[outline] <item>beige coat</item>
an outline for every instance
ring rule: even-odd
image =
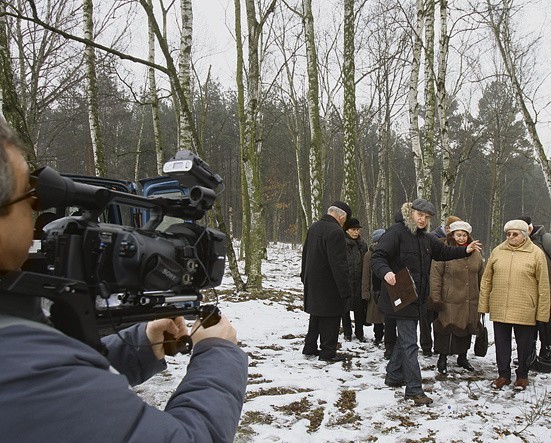
[[[380,280],[373,276],[370,265],[372,252],[373,252],[373,246],[372,244],[364,256],[363,263],[362,286],[362,298],[367,300],[366,322],[374,324],[384,323],[384,315],[379,311],[377,302],[375,299],[377,296],[376,291],[380,293]],[[378,281],[375,286],[379,286],[374,288],[373,279],[374,278]]]
[[[478,307],[480,281],[482,277],[484,268],[481,254],[476,250],[469,257],[441,262],[433,261],[430,274],[430,297],[428,301],[429,308],[438,312],[438,316],[434,323],[434,328],[436,332],[443,334],[452,332],[456,335],[462,337],[476,334],[479,320]]]
[[[550,314],[550,285],[546,259],[543,251],[528,238],[525,243],[516,249],[508,245],[506,241],[497,246],[492,252],[482,277],[478,312],[490,313],[490,320],[505,323],[525,325],[535,325],[536,321],[548,322]]]

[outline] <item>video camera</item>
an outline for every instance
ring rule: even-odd
[[[25,272],[17,273],[2,280],[1,286],[7,292],[51,299],[50,317],[55,327],[103,352],[100,336],[100,328],[125,325],[161,318],[192,314],[203,318],[210,315],[213,309],[199,303],[202,299],[201,289],[212,288],[220,284],[224,273],[226,245],[226,237],[222,232],[195,223],[213,206],[217,193],[223,183],[219,175],[213,173],[205,162],[189,151],[180,151],[164,165],[163,171],[188,190],[188,195],[177,198],[157,197],[151,198],[76,182],[59,174],[49,166],[41,168],[31,174],[31,181],[36,191],[40,210],[61,206],[81,208],[80,215],[60,218],[47,224],[40,248],[46,262],[45,273]],[[111,204],[129,206],[150,217],[143,227],[124,226],[98,222],[100,214]],[[166,216],[180,219],[162,232],[157,229]]]

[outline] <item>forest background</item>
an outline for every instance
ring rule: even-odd
[[[350,203],[367,236],[376,228],[389,226],[402,203],[424,196],[438,207],[433,228],[452,213],[470,222],[487,255],[501,241],[504,222],[521,214],[530,214],[535,224],[551,225],[551,176],[548,102],[551,96],[547,7],[543,0],[235,0],[0,0],[0,112],[32,149],[27,158],[32,165],[50,165],[61,172],[87,174],[136,180],[162,173],[162,164],[182,148],[198,153],[225,181],[225,189],[207,223],[240,240],[245,272],[239,273],[231,246],[227,255],[237,289],[262,289],[262,261],[268,241],[302,243],[307,227],[321,215],[337,197]]]

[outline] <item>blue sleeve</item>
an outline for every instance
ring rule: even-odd
[[[102,338],[102,342],[106,345],[108,352],[107,358],[111,364],[117,371],[126,376],[130,385],[135,386],[149,379],[150,377],[166,368],[166,362],[163,360],[158,360],[153,353],[148,339],[145,332],[146,323],[141,323],[122,330],[117,334],[113,334]]]

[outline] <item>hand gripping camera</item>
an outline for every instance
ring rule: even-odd
[[[49,298],[53,303],[50,309],[50,317],[56,328],[98,349],[103,350],[99,337],[101,329],[161,318],[192,314],[200,317],[211,316],[214,307],[201,305],[202,295],[199,289],[212,288],[220,284],[224,273],[226,245],[226,236],[220,232],[197,223],[213,205],[222,180],[205,162],[189,151],[180,151],[164,166],[163,171],[188,190],[188,195],[178,198],[156,197],[150,198],[75,182],[60,175],[50,167],[40,168],[31,175],[37,195],[40,209],[63,206],[79,207],[82,215],[63,217],[46,225],[41,250],[45,257],[47,271],[43,273],[22,272],[7,276],[0,283],[1,289],[8,292]],[[140,228],[98,222],[99,216],[111,204],[130,206],[138,214],[148,214],[149,220]],[[163,232],[156,230],[167,215],[179,220]]]

